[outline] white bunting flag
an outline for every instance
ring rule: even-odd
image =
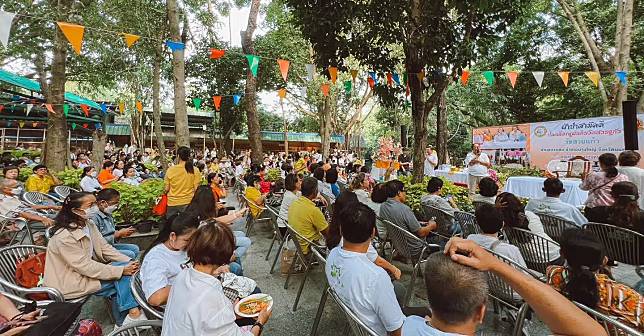
[[[0,11],[0,43],[4,44],[5,49],[8,45],[8,41],[12,23],[14,16],[15,18],[15,13]]]
[[[26,111],[26,115],[30,115],[29,114],[34,105],[32,104],[27,104]]]
[[[542,87],[543,79],[544,79],[544,75],[545,73],[541,71],[532,72],[532,73],[535,79],[539,86],[540,87]]]
[[[315,71],[315,65],[313,64],[306,64],[307,75],[307,79],[308,81],[312,81],[314,79]]]

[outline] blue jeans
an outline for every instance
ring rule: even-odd
[[[237,262],[232,262],[227,266],[229,266],[230,272],[238,276],[243,276],[243,270],[241,264],[240,264]]]
[[[130,288],[131,276],[123,276],[119,279],[111,281],[101,280],[101,290],[94,295],[103,297],[112,298],[112,313],[116,320],[117,325],[122,325],[123,321],[128,314],[128,311],[139,306],[134,298]],[[125,266],[130,262],[114,262],[110,265],[117,266]]]
[[[238,261],[241,265],[241,260],[242,258],[246,253],[249,247],[251,246],[252,242],[250,238],[246,237],[244,232],[242,231],[233,231],[233,233],[235,237],[235,242],[236,246],[235,253],[238,257]]]
[[[139,247],[138,246],[134,244],[120,243],[116,243],[111,245],[121,253],[133,260],[137,258],[140,251]]]

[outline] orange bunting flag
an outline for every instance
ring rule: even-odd
[[[337,80],[337,75],[338,71],[337,67],[329,67],[328,70],[330,78],[332,83],[335,84]]]
[[[81,104],[80,106],[82,110],[86,117],[89,117],[89,113],[90,109],[88,105],[84,104]]]
[[[45,104],[46,109],[50,112],[48,113],[56,114],[56,113],[53,108],[52,104]]]
[[[587,72],[585,72],[585,74],[593,83],[596,87],[598,87],[600,79],[601,76],[599,72],[589,71]]]
[[[329,94],[330,88],[329,84],[322,84],[321,87],[321,91],[326,98]]]
[[[387,84],[390,86],[394,85],[393,84],[393,78],[392,74],[388,72],[389,73],[386,73]]]
[[[136,101],[136,108],[139,113],[142,113],[143,111],[143,106],[141,101]]]
[[[282,100],[286,97],[286,95],[287,92],[285,88],[280,88],[278,92],[278,97],[279,95],[281,101]]]
[[[368,77],[367,81],[368,81],[369,86],[372,90],[375,86],[375,81],[370,77]]]
[[[119,110],[120,113],[123,114],[125,110],[125,104],[122,102],[120,102],[118,106]]]
[[[569,80],[569,76],[570,72],[568,71],[562,71],[558,73],[563,82],[565,87],[568,87]]]
[[[77,54],[80,56],[85,27],[80,25],[73,24],[65,22],[56,22],[65,36]]]
[[[211,52],[210,57],[212,59],[218,59],[224,56],[225,54],[225,50],[223,50],[211,48],[210,51]]]
[[[213,101],[216,111],[220,111],[221,104],[222,98],[222,96],[213,96]]]
[[[287,80],[290,64],[291,63],[287,60],[282,59],[278,59],[277,62],[279,66],[282,77],[286,83]]]
[[[420,82],[422,83],[425,77],[425,75],[424,70],[421,70],[421,72],[417,74],[417,76]]]
[[[37,126],[38,128],[38,122],[33,122],[32,125],[32,127],[36,128]]]
[[[466,86],[468,82],[470,74],[470,72],[466,70],[463,70],[461,76],[461,82],[463,86]]]
[[[358,74],[358,70],[352,70],[350,71],[353,81],[355,81],[355,78],[356,80]]]
[[[134,43],[140,39],[140,36],[126,33],[123,33],[123,36],[126,44],[129,49]]]
[[[506,75],[508,78],[510,82],[513,89],[515,88],[517,79],[519,74],[517,71],[510,71],[506,73]]]

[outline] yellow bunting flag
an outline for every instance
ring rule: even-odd
[[[585,72],[585,74],[593,83],[596,87],[598,87],[600,78],[601,77],[599,72],[589,71],[587,72]]]
[[[80,55],[84,33],[84,26],[63,22],[57,22],[57,23],[61,30],[72,46],[76,53]]]
[[[143,106],[141,101],[136,101],[136,108],[139,113],[142,113],[143,111]]]
[[[424,70],[421,70],[421,72],[417,73],[417,76],[420,82],[422,83],[425,77],[425,75]]]
[[[120,102],[118,106],[119,110],[120,113],[123,114],[125,110],[125,104],[122,102]]]
[[[287,60],[279,59],[277,60],[280,70],[281,74],[285,82],[287,81],[288,73],[290,65],[290,62]]]
[[[358,70],[352,70],[350,71],[353,81],[355,81],[355,78],[356,80],[358,74]]]
[[[20,121],[19,123],[19,127],[22,128],[24,127],[25,123],[25,121]]]
[[[322,92],[325,97],[329,95],[330,88],[329,84],[322,84],[321,89]]]
[[[510,71],[506,73],[506,75],[508,78],[510,82],[513,89],[515,88],[517,79],[519,73],[516,71]]]
[[[287,92],[285,88],[280,88],[278,92],[278,96],[280,97],[280,101],[284,99],[286,96],[286,92]]]
[[[563,82],[565,87],[568,87],[569,80],[569,76],[570,72],[568,71],[562,71],[558,73]]]
[[[335,84],[337,80],[337,75],[338,71],[337,67],[331,67],[331,65],[328,69],[328,70],[330,77],[332,83]]]
[[[140,39],[140,36],[126,33],[123,33],[123,36],[126,44],[129,49],[134,43]]]

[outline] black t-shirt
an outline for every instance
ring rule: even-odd
[[[398,160],[401,165],[399,171],[406,171],[409,166],[410,165],[403,165],[404,163],[408,163],[412,160],[411,159],[408,155],[404,154],[401,154],[398,156]]]

